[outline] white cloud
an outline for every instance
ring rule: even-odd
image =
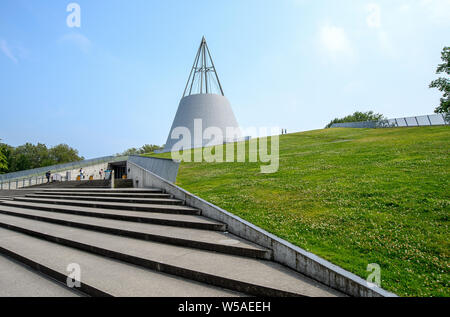
[[[0,40],[0,49],[4,54],[6,56],[15,63],[17,64],[18,63],[18,59],[15,57],[10,48],[5,40]]]
[[[371,28],[380,28],[381,26],[381,8],[378,4],[374,3],[371,3],[366,6],[366,9],[368,13],[368,15],[366,19],[367,25]]]
[[[391,39],[391,38],[387,32],[383,30],[379,30],[378,33],[378,40],[380,47],[380,48],[384,54],[390,57],[396,57],[398,52],[397,51],[395,46]]]
[[[411,5],[408,3],[409,4],[405,3],[403,4],[401,4],[399,8],[399,11],[403,13],[406,13],[410,11],[411,9]]]
[[[88,53],[90,51],[92,44],[90,40],[85,36],[80,33],[72,32],[74,33],[68,33],[64,35],[60,38],[60,42],[67,43],[69,43],[75,46],[79,49],[84,53]]]
[[[439,24],[444,24],[449,25],[450,19],[450,0],[420,0],[420,4],[422,12],[428,14],[432,21]]]
[[[340,55],[347,56],[351,56],[354,54],[352,46],[350,41],[345,30],[345,29],[335,26],[328,26],[328,25],[321,28],[320,33],[320,42],[322,47],[332,58],[336,58]]]
[[[367,14],[366,20],[367,26],[372,29],[375,29],[375,32],[379,47],[382,53],[390,57],[396,56],[396,52],[394,44],[391,39],[391,34],[386,30],[389,28],[383,27],[382,22],[382,9],[380,5],[376,3],[368,3],[365,8]],[[398,8],[402,12],[406,12],[410,9],[408,5],[403,4]]]

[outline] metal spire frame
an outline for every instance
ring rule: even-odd
[[[199,82],[199,94],[208,94],[212,92],[211,80],[207,74],[213,73],[217,82],[221,95],[224,96],[223,90],[209,50],[205,37],[203,36],[201,43],[195,58],[193,66],[191,71],[183,94],[183,98],[187,96],[191,95],[194,88],[194,83],[197,79]]]

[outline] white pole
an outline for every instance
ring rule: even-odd
[[[113,190],[114,186],[114,181],[115,175],[114,170],[112,170],[111,175],[111,187]]]

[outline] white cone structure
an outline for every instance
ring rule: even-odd
[[[230,104],[225,96],[212,60],[205,38],[203,38],[196,56],[196,58],[183,95],[165,145],[164,152],[178,151],[182,149],[189,149],[201,147],[219,145],[228,142],[233,142],[243,139],[237,121]]]

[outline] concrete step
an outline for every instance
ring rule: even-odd
[[[72,192],[50,191],[41,191],[37,192],[34,192],[34,194],[39,195],[45,195],[50,196],[48,195],[56,196],[60,195],[71,196],[87,196],[108,197],[118,197],[141,198],[171,198],[171,195],[162,193],[130,193],[100,192],[92,192],[88,191],[76,192]]]
[[[151,269],[204,283],[257,296],[313,296],[317,297],[330,296],[343,296],[343,294],[327,287],[307,277],[274,262],[182,247],[112,235],[37,221],[5,215],[0,215],[0,227],[19,232],[81,250],[112,258]]]
[[[117,188],[133,188],[133,180],[131,179],[115,179],[114,183],[114,187]]]
[[[79,188],[40,188],[38,189],[41,193],[42,191],[49,192],[64,192],[75,193],[79,192],[96,193],[162,193],[162,190],[157,188],[141,188],[143,189],[133,188],[114,189],[108,188],[91,188],[87,189]]]
[[[43,275],[31,270],[30,268],[6,256],[0,255],[0,297],[80,297],[82,294],[69,289],[64,285]]]
[[[110,187],[110,181],[108,180],[85,180],[81,181],[72,181],[56,182],[58,181],[47,183],[39,184],[28,187],[29,188],[43,189],[52,188],[54,189],[63,188],[106,188]]]
[[[3,206],[8,206],[45,211],[51,213],[59,213],[101,218],[128,221],[142,223],[146,223],[187,228],[219,231],[226,232],[226,225],[222,223],[197,215],[190,215],[163,213],[149,212],[150,213],[122,210],[106,209],[86,207],[69,206],[20,201],[7,201],[3,202]]]
[[[0,252],[26,264],[65,284],[69,272],[67,271],[68,265],[73,263],[78,264],[81,270],[81,291],[91,296],[152,297],[224,297],[244,296],[242,294],[181,278],[150,270],[140,267],[57,244],[13,231],[0,228]],[[11,288],[12,283],[5,283],[5,289]]]
[[[86,200],[85,201],[79,200],[68,200],[48,198],[20,197],[15,197],[14,200],[17,201],[33,202],[51,204],[75,206],[86,207],[101,208],[105,209],[128,210],[144,212],[155,212],[162,213],[181,214],[200,215],[200,210],[186,206],[178,205],[153,204],[131,203],[109,202],[92,201]]]
[[[256,258],[267,259],[271,259],[271,251],[266,249],[228,233],[223,233],[214,231],[172,227],[157,225],[97,218],[75,215],[60,214],[43,211],[4,206],[0,205],[0,214],[4,214],[19,217],[78,228],[134,238],[139,239],[164,243],[198,249]]]
[[[110,202],[128,203],[137,204],[149,204],[172,205],[182,205],[183,203],[180,199],[164,198],[141,198],[119,197],[110,197],[88,196],[81,196],[59,195],[32,194],[28,194],[24,197],[37,198],[42,198],[60,200],[76,200],[87,201]]]

